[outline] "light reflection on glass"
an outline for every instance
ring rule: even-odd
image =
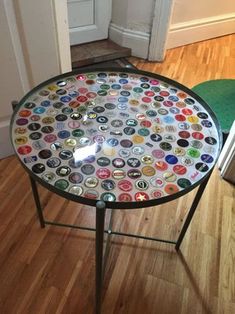
[[[83,122],[85,123],[87,121],[88,117],[87,113],[86,115],[85,113],[83,117]]]
[[[75,163],[79,161],[82,161],[88,157],[96,154],[97,147],[97,143],[95,143],[93,144],[88,146],[77,148],[76,147],[75,151],[73,155],[74,155],[74,159]]]

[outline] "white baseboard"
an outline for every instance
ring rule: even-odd
[[[9,119],[0,122],[0,135],[1,133],[0,140],[0,159],[1,159],[14,154],[14,152],[13,148],[11,144],[10,137],[10,133],[9,128],[10,124],[10,120]]]
[[[169,31],[168,36],[166,47],[168,49],[188,44],[195,42],[230,34],[235,32],[235,13],[227,14],[200,19],[184,22],[182,23],[172,24]]]
[[[109,38],[116,43],[122,46],[133,49],[132,50],[132,56],[134,56],[146,59],[148,56],[150,38],[150,34],[144,32],[136,31],[124,28],[117,25],[113,23],[111,23],[109,27]]]

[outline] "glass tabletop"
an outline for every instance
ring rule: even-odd
[[[188,192],[198,185],[209,173],[216,161],[221,147],[221,132],[217,119],[206,103],[189,89],[174,81],[152,73],[129,69],[99,69],[93,70],[70,72],[51,79],[37,86],[22,99],[14,112],[11,123],[11,137],[15,151],[24,167],[34,178],[49,189],[69,199],[95,206],[97,200],[103,200],[110,208],[135,208],[156,205],[178,197]]]

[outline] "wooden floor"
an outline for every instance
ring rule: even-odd
[[[155,243],[141,240],[113,237],[105,277],[103,303],[103,314],[197,314],[201,313],[222,314],[235,314],[235,194],[234,187],[220,178],[217,170],[215,170],[188,232],[182,245],[181,253],[177,254],[171,245]],[[92,233],[56,227],[39,228],[28,178],[15,157],[0,160],[0,314],[37,314],[41,313],[58,314],[94,314],[94,237]],[[169,50],[163,63],[151,63],[135,58],[130,59],[138,68],[168,76],[190,87],[204,80],[223,78],[235,78],[235,35],[233,35]],[[117,211],[115,215],[115,226],[116,230],[131,231],[173,239],[177,236],[187,209],[195,192],[180,199],[156,208],[128,211]],[[92,208],[67,201],[40,188],[41,196],[47,219],[56,219],[64,222],[85,224],[90,226],[94,224],[94,212]]]

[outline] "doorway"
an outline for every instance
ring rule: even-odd
[[[70,44],[71,46],[80,44],[90,42],[96,41],[108,38],[108,32],[109,24],[111,20],[111,9],[112,2],[109,0],[67,0],[68,8],[68,18],[69,30]]]
[[[131,56],[131,49],[122,47],[108,39],[108,32],[111,19],[112,1],[106,0],[67,0],[68,10],[68,18],[69,32],[72,66],[72,68],[75,68],[96,63],[112,60],[123,57]]]

